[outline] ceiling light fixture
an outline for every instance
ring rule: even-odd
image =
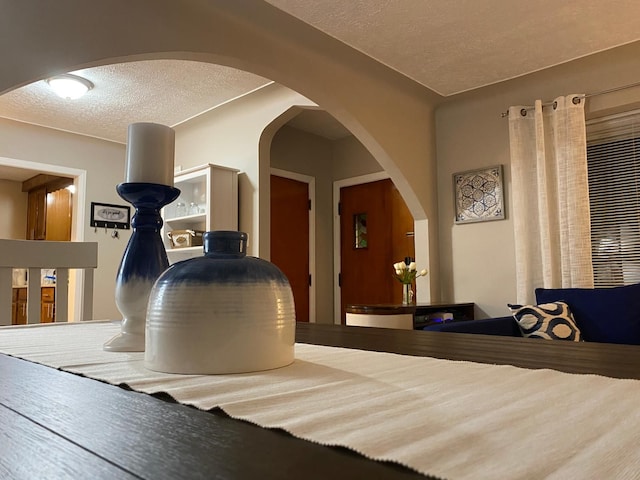
[[[78,76],[70,74],[62,74],[48,79],[46,80],[55,93],[62,98],[69,99],[78,99],[94,87],[94,84],[88,80]]]

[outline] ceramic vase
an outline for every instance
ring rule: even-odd
[[[295,325],[295,311],[292,291],[287,278],[276,266],[267,261],[246,255],[247,233],[232,231],[211,231],[203,235],[204,256],[176,263],[160,276],[150,294],[147,315],[145,366],[152,370],[170,373],[195,374],[216,374],[249,372],[277,368],[290,364],[294,359]]]

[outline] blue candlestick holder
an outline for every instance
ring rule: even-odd
[[[174,187],[160,184],[131,182],[118,184],[116,188],[119,195],[135,207],[135,213],[131,221],[133,232],[127,245],[117,274],[115,292],[116,305],[123,316],[121,332],[104,344],[104,350],[138,352],[145,350],[145,334],[147,306],[150,292],[156,280],[169,266],[167,255],[160,233],[163,222],[160,212],[161,208],[170,203],[178,197],[180,190]]]

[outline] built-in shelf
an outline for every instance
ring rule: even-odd
[[[170,264],[185,259],[203,255],[203,246],[173,248],[168,234],[172,231],[183,230],[207,231],[214,230],[238,230],[238,170],[226,167],[211,164],[207,164],[179,172],[175,177],[174,182],[175,187],[181,190],[179,197],[163,209],[163,218],[164,222],[162,236]],[[195,209],[197,213],[189,213]]]

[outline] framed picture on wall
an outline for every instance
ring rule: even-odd
[[[504,200],[503,173],[502,165],[457,173],[453,174],[455,210],[455,223],[457,224],[497,220],[501,220],[505,218]]]
[[[119,229],[130,229],[130,207],[128,206],[91,202],[91,207],[90,226],[95,227],[99,227]]]

